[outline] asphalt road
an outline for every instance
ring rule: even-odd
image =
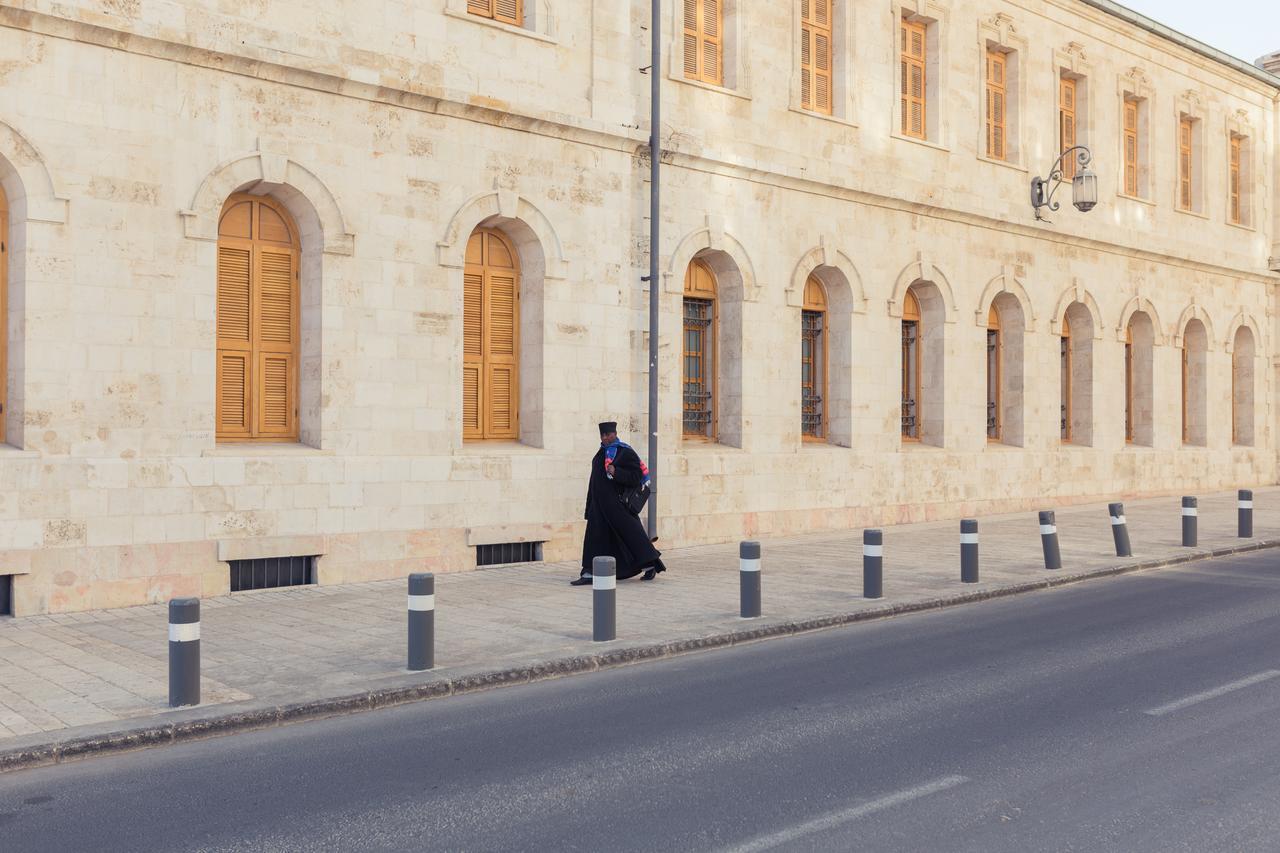
[[[1280,850],[1280,554],[1263,552],[663,662],[279,729],[0,776],[0,848],[6,851],[355,850],[720,851],[788,850],[1155,851]]]

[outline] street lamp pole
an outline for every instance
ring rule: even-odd
[[[651,94],[651,131],[649,145],[651,172],[649,252],[649,328],[648,405],[648,446],[647,450],[651,484],[651,494],[648,503],[647,530],[651,538],[658,537],[658,503],[659,499],[658,476],[659,459],[658,432],[658,381],[660,302],[659,258],[660,250],[661,82],[661,28],[662,0],[651,0],[651,61],[650,68]]]

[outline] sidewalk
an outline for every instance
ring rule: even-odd
[[[1057,512],[1064,570],[1045,572],[1035,512],[981,520],[982,584],[959,584],[958,521],[896,526],[884,530],[885,599],[866,603],[861,595],[861,531],[763,541],[763,619],[739,620],[737,543],[666,551],[670,571],[655,583],[629,581],[618,584],[618,642],[591,643],[591,592],[566,585],[578,570],[574,564],[534,564],[437,576],[436,670],[414,675],[405,671],[405,580],[244,593],[202,602],[203,705],[177,712],[167,709],[167,613],[165,605],[0,620],[0,770],[50,763],[106,750],[136,747],[364,709],[541,678],[1001,595],[1251,548],[1280,546],[1280,486],[1255,490],[1255,539],[1236,539],[1235,492],[1200,497],[1199,549],[1180,548],[1181,516],[1177,497],[1125,503],[1135,558],[1116,559],[1105,504],[1075,507]]]

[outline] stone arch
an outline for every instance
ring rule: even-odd
[[[354,253],[354,235],[348,230],[347,221],[335,196],[326,184],[312,172],[284,155],[258,151],[236,157],[221,164],[206,176],[196,191],[189,209],[181,211],[186,237],[216,242],[219,217],[225,200],[237,192],[272,196],[284,204],[300,228],[305,251],[308,243],[319,246],[325,254],[350,255]]]
[[[928,282],[934,286],[941,301],[942,315],[945,323],[954,323],[958,315],[954,292],[945,273],[922,253],[918,253],[916,260],[906,266],[897,277],[887,308],[890,316],[901,318],[903,310],[903,305],[908,289],[920,282]]]
[[[1126,303],[1121,313],[1119,323],[1116,329],[1117,340],[1122,343],[1126,341],[1126,334],[1130,321],[1134,314],[1140,312],[1146,314],[1151,324],[1152,344],[1157,346],[1165,344],[1164,330],[1154,305],[1150,300],[1137,294]]]
[[[1053,314],[1050,318],[1050,330],[1052,334],[1060,334],[1064,318],[1073,303],[1079,303],[1086,309],[1091,316],[1091,332],[1093,340],[1101,340],[1104,326],[1101,312],[1093,295],[1077,281],[1073,281],[1072,285],[1064,290],[1060,295]]]
[[[477,227],[498,227],[505,231],[514,228],[522,233],[510,235],[519,242],[526,244],[531,240],[536,240],[541,261],[540,277],[555,280],[564,279],[568,273],[568,263],[564,255],[562,241],[548,217],[529,200],[510,190],[495,190],[474,196],[460,206],[451,219],[437,247],[438,261],[442,267],[461,270],[465,265],[466,244]]]
[[[1241,310],[1232,319],[1226,328],[1226,336],[1223,343],[1224,350],[1229,353],[1234,351],[1236,334],[1241,326],[1249,328],[1252,332],[1255,352],[1255,356],[1261,353],[1264,339],[1261,334],[1261,327],[1252,315]]]
[[[802,307],[804,297],[804,288],[809,276],[816,274],[826,287],[829,297],[835,299],[834,291],[839,291],[847,310],[853,313],[865,313],[867,301],[860,274],[851,260],[843,251],[831,248],[834,241],[824,235],[819,244],[804,254],[794,269],[786,296],[788,307]]]
[[[755,302],[759,296],[757,278],[747,250],[740,241],[724,230],[722,222],[716,217],[708,215],[704,226],[687,233],[678,243],[671,256],[664,278],[663,289],[667,294],[683,294],[684,276],[690,262],[709,251],[722,254],[732,262],[731,280],[718,279],[718,285],[734,288],[729,294],[741,302]]]
[[[12,126],[0,120],[0,182],[5,192],[9,207],[11,222],[33,221],[66,224],[69,202],[56,183],[46,164],[46,160],[34,144]]]
[[[1029,331],[1035,328],[1037,320],[1030,297],[1027,292],[1024,285],[1005,268],[1000,274],[988,282],[981,295],[975,314],[975,324],[983,328],[987,324],[989,312],[995,300],[1003,294],[1008,294],[1017,301],[1021,310],[1024,329]]]
[[[1213,351],[1214,327],[1210,318],[1204,308],[1196,304],[1192,303],[1185,308],[1179,317],[1174,332],[1172,343],[1176,348],[1184,345],[1187,327],[1192,320],[1198,320],[1204,327],[1206,334],[1206,339],[1205,343],[1207,351]]]

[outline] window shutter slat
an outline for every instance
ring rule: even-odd
[[[250,433],[249,412],[249,353],[219,351],[217,358],[217,419],[216,428],[219,436],[246,436]]]
[[[522,0],[493,0],[493,16],[495,20],[517,26],[523,26],[522,11]]]
[[[516,438],[514,413],[515,379],[514,368],[509,365],[490,365],[488,372],[488,380],[486,384],[488,417],[489,422],[487,432],[490,438]]]
[[[259,251],[260,274],[258,305],[260,334],[263,345],[276,344],[291,346],[294,340],[296,323],[294,289],[295,282],[294,257],[292,253],[263,249]]]
[[[250,344],[250,264],[251,254],[248,249],[219,247],[217,275],[217,334],[220,347],[225,342]]]
[[[479,439],[485,436],[480,422],[481,398],[481,367],[477,364],[464,364],[463,375],[463,431],[464,439]]]
[[[258,432],[264,435],[289,435],[293,430],[294,390],[294,365],[292,355],[285,353],[265,352],[260,355],[259,368],[259,417]]]
[[[493,13],[493,0],[468,0],[467,5],[467,11],[472,14],[480,15],[486,17],[492,17]]]

